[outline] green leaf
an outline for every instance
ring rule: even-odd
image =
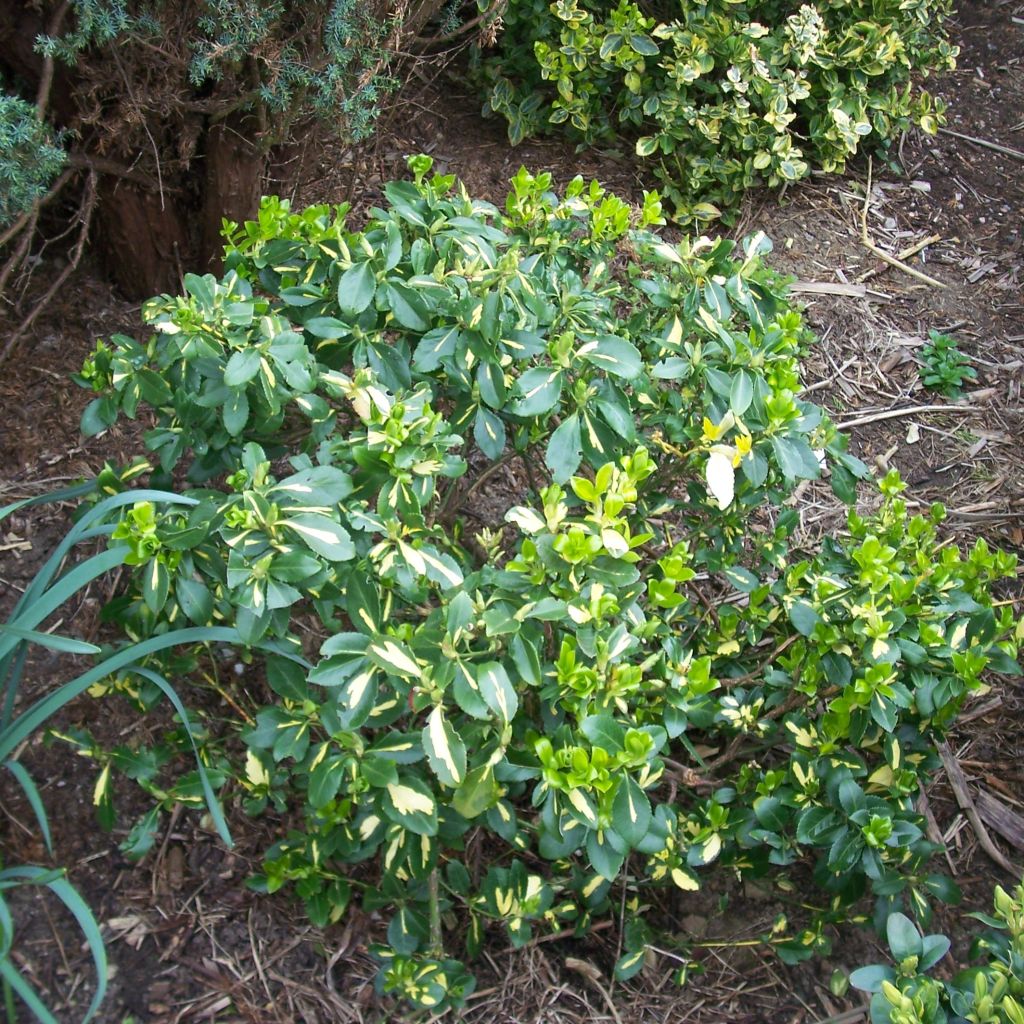
[[[888,943],[894,959],[898,962],[912,956],[920,956],[923,950],[922,937],[915,924],[904,914],[897,912],[889,915],[886,924],[886,932]]]
[[[355,556],[355,548],[347,531],[338,523],[326,516],[313,513],[305,513],[281,520],[282,525],[292,529],[310,549],[332,562],[348,561]]]
[[[450,786],[458,786],[466,776],[466,750],[465,746],[445,716],[442,706],[438,705],[431,712],[422,733],[422,741],[429,765],[441,782]]]
[[[117,406],[113,400],[105,397],[95,399],[88,404],[81,415],[80,426],[82,434],[86,437],[93,437],[107,429],[117,419]]]
[[[780,469],[787,480],[791,481],[799,479],[816,479],[820,474],[821,468],[817,458],[806,441],[802,438],[776,436],[771,437],[771,443]]]
[[[491,710],[481,694],[477,681],[475,667],[458,659],[455,664],[455,676],[453,686],[453,694],[458,705],[467,714],[474,718],[485,720],[490,718]]]
[[[577,469],[582,457],[582,443],[579,416],[575,413],[563,421],[552,434],[546,450],[545,463],[552,474],[553,480],[557,483],[565,483]]]
[[[474,422],[474,439],[480,450],[492,460],[500,457],[505,447],[506,441],[506,434],[504,422],[498,416],[481,406],[477,410]]]
[[[247,348],[233,353],[225,366],[223,377],[224,384],[233,388],[241,386],[252,380],[260,370],[261,362],[261,354],[258,348]]]
[[[494,778],[493,767],[485,764],[470,771],[463,782],[453,795],[452,804],[455,810],[467,820],[471,820],[497,806],[502,790]]]
[[[476,677],[477,687],[485,703],[503,722],[508,723],[514,719],[518,709],[518,697],[504,668],[500,663],[492,661],[476,666]]]
[[[349,327],[341,321],[329,316],[311,318],[302,324],[303,329],[318,339],[329,340],[335,340],[347,336],[349,332]]]
[[[158,614],[166,602],[169,594],[170,582],[170,575],[165,563],[155,558],[143,568],[142,583],[141,589],[143,598],[147,606],[154,615]]]
[[[367,755],[371,755],[401,764],[411,764],[423,759],[423,752],[418,736],[411,733],[406,734],[391,732],[373,742],[366,750]]]
[[[246,392],[242,389],[234,389],[229,394],[224,403],[222,413],[224,427],[231,436],[238,436],[246,426],[249,416],[249,404]]]
[[[639,950],[625,954],[615,963],[614,976],[618,981],[626,981],[637,975],[645,967],[646,957],[646,947]]]
[[[580,731],[590,742],[594,747],[602,749],[611,754],[616,754],[624,750],[626,733],[624,727],[609,714],[604,713],[587,716],[580,724]]]
[[[384,625],[378,589],[372,577],[366,573],[355,571],[349,574],[346,579],[346,611],[351,622],[357,630],[368,635],[374,635],[380,632]]]
[[[593,830],[587,835],[586,846],[587,854],[591,865],[595,871],[605,879],[611,882],[617,876],[625,859],[625,849],[617,847],[612,840],[613,833],[609,830]]]
[[[922,973],[926,972],[943,958],[952,946],[949,938],[943,935],[936,934],[924,936],[922,940],[922,952],[920,961],[918,965],[918,971]]]
[[[659,55],[659,48],[655,42],[645,35],[633,34],[628,37],[629,46],[638,54],[651,57]]]
[[[390,637],[379,637],[366,648],[366,654],[380,667],[390,674],[417,679],[421,677],[422,671],[410,649],[403,643]]]
[[[353,493],[353,483],[349,474],[338,468],[331,466],[314,466],[302,470],[282,480],[271,488],[270,493],[277,494],[282,492],[298,504],[308,506],[334,506]]]
[[[612,821],[615,830],[630,847],[636,847],[646,836],[650,825],[652,814],[649,800],[645,792],[631,776],[625,775],[621,779],[612,804]]]
[[[634,382],[641,374],[643,367],[642,357],[636,347],[626,340],[612,336],[605,336],[598,339],[586,342],[578,348],[576,354],[590,363],[611,374]]]
[[[309,673],[309,681],[321,686],[330,687],[339,686],[365,667],[367,650],[369,641],[366,635],[356,632],[337,633],[327,639],[319,649],[323,660]]]
[[[439,367],[443,358],[454,354],[461,337],[461,330],[455,326],[445,326],[436,328],[424,334],[416,348],[412,361],[413,366],[419,373],[431,373]]]
[[[308,800],[312,808],[317,809],[324,807],[333,800],[339,791],[348,771],[348,758],[336,754],[315,759],[315,766],[309,774]]]
[[[895,982],[896,978],[895,972],[892,968],[881,965],[870,965],[855,970],[850,973],[849,979],[850,983],[854,988],[871,993],[880,992],[883,981]]]
[[[354,264],[341,275],[336,292],[340,311],[346,316],[355,316],[364,311],[372,302],[376,289],[376,277],[368,261]]]
[[[786,826],[789,816],[786,809],[781,800],[772,796],[762,796],[755,799],[753,807],[756,818],[763,827],[774,832],[779,832]]]
[[[722,573],[735,588],[742,593],[750,594],[761,585],[757,576],[742,566],[735,565],[723,568]]]
[[[647,157],[655,153],[659,147],[659,138],[656,136],[643,136],[638,138],[635,147],[636,156]],[[680,262],[677,257],[671,262]],[[668,245],[664,247],[668,251]]]
[[[391,820],[412,832],[424,836],[436,836],[438,827],[437,804],[431,791],[425,783],[415,776],[401,776],[398,782],[387,786],[383,792],[382,808],[386,816]]]
[[[302,702],[308,700],[307,674],[303,665],[289,658],[268,653],[265,663],[265,669],[268,684],[275,693],[291,701]]]
[[[209,623],[213,610],[213,597],[208,587],[199,580],[180,577],[175,579],[175,598],[188,619],[198,626],[202,626]]]
[[[525,371],[517,381],[516,390],[520,397],[511,410],[517,415],[529,417],[542,415],[554,408],[560,398],[563,376],[561,370],[539,367]]]
[[[802,600],[794,600],[789,607],[788,612],[791,623],[803,636],[808,637],[812,636],[817,625],[822,621],[817,611],[808,603]]]
[[[746,371],[741,370],[734,376],[730,394],[730,409],[737,416],[742,416],[747,410],[752,402],[754,393],[752,379]]]
[[[395,320],[402,327],[415,332],[426,332],[430,326],[430,309],[419,293],[403,283],[396,281],[389,281],[386,286],[387,301]]]

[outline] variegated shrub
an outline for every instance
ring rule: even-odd
[[[992,602],[990,582],[1013,571],[1012,560],[979,544],[966,555],[938,535],[941,509],[910,519],[896,475],[885,478],[871,516],[850,515],[848,533],[806,551],[794,548],[797,510],[782,505],[799,482],[828,474],[835,492],[849,502],[866,471],[820,409],[800,397],[799,358],[810,338],[781,281],[763,264],[767,240],[667,242],[654,232],[661,206],[652,193],[639,211],[579,179],[557,198],[546,175],[517,174],[504,212],[477,200],[419,156],[360,230],[347,226],[345,207],[292,212],[282,200],[265,199],[258,222],[229,227],[226,276],[186,278],[187,294],[149,301],[145,343],[118,336],[95,350],[80,378],[97,393],[84,418],[92,432],[145,405],[154,422],[145,439],[165,475],[186,466],[195,507],[137,505],[117,530],[139,570],[117,616],[135,636],[220,623],[238,628],[248,669],[218,689],[227,702],[202,736],[224,800],[283,823],[255,884],[269,892],[291,884],[320,925],[339,921],[351,900],[393,914],[377,945],[381,988],[429,1008],[459,1003],[473,981],[452,954],[458,944],[473,954],[498,924],[518,946],[541,930],[587,927],[625,902],[632,910],[618,976],[640,971],[653,933],[642,912],[654,887],[693,892],[713,860],[785,883],[791,864],[811,863],[824,896],[809,928],[766,938],[791,960],[823,946],[825,923],[868,891],[882,911],[900,905],[926,915],[929,895],[949,896],[951,885],[927,868],[931,850],[913,805],[919,783],[934,764],[933,744],[986,670],[1015,671],[1016,641],[1010,610]],[[146,700],[145,680],[122,674],[107,686]],[[158,811],[133,831],[127,847],[142,852]],[[171,800],[152,772],[134,771],[165,808]],[[173,744],[147,756],[157,766],[174,756]],[[106,763],[112,756],[81,738],[82,748]]]

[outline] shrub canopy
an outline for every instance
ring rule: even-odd
[[[864,148],[881,152],[913,123],[934,133],[943,107],[916,86],[915,78],[953,66],[956,51],[943,31],[951,0],[820,0],[811,4],[725,0],[643,3],[594,0],[515,0],[507,10],[498,55],[485,59],[481,70],[490,89],[484,110],[505,115],[513,144],[538,132],[564,131],[582,144],[617,145],[624,138],[650,165],[679,220],[706,221],[731,211],[743,191],[760,182],[775,186],[806,177],[814,167],[841,173],[848,159]]]
[[[932,849],[913,801],[936,760],[934,744],[986,670],[1016,671],[1013,613],[993,602],[989,588],[1015,564],[980,541],[966,555],[939,537],[942,508],[911,517],[895,472],[883,479],[867,516],[850,511],[847,533],[803,550],[791,497],[798,483],[829,473],[834,491],[850,501],[865,471],[821,409],[800,397],[800,354],[810,338],[779,277],[766,267],[767,239],[668,242],[650,230],[661,217],[655,194],[638,210],[579,178],[558,198],[545,175],[517,174],[503,213],[414,157],[413,180],[390,183],[362,230],[348,227],[345,206],[292,212],[283,200],[265,199],[257,221],[228,228],[227,275],[186,278],[187,292],[147,302],[148,341],[118,336],[98,346],[80,378],[98,393],[83,417],[89,434],[147,406],[156,420],[145,441],[165,474],[187,465],[195,508],[139,501],[113,534],[138,573],[111,613],[136,637],[222,623],[237,629],[243,660],[262,663],[229,688],[245,719],[209,722],[204,755],[226,798],[255,813],[289,813],[287,834],[268,851],[257,885],[270,891],[292,883],[318,923],[337,921],[351,899],[395,913],[378,953],[383,987],[428,1008],[461,1001],[472,984],[442,932],[442,910],[458,907],[460,940],[472,956],[495,923],[519,946],[539,928],[587,927],[597,916],[631,908],[619,977],[638,972],[654,933],[641,912],[653,887],[695,891],[712,861],[784,881],[803,862],[826,895],[808,928],[765,938],[790,960],[826,946],[823,926],[868,892],[882,915],[897,905],[926,917],[931,897],[951,898],[952,883],[927,869]],[[159,801],[125,846],[143,853],[161,807],[195,792],[194,779],[172,792],[131,768]],[[108,684],[144,703],[157,696],[144,677],[125,671]],[[165,764],[174,744],[129,763]],[[522,466],[521,482],[497,483],[512,465]]]

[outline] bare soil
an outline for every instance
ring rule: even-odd
[[[734,235],[763,229],[775,242],[774,264],[794,277],[820,341],[806,363],[808,389],[849,431],[854,451],[879,469],[898,467],[916,504],[946,503],[949,535],[963,545],[981,538],[1010,550],[1024,551],[1024,450],[1020,444],[1024,361],[1024,63],[1024,4],[1017,0],[965,1],[955,31],[962,49],[958,70],[935,79],[931,88],[948,102],[948,131],[933,138],[911,133],[898,148],[902,174],[880,164],[856,166],[845,178],[820,177],[780,195],[752,195]],[[281,826],[272,819],[232,821],[237,846],[228,852],[193,814],[172,815],[155,854],[134,866],[117,849],[125,831],[100,832],[91,807],[95,768],[60,744],[39,741],[22,753],[51,811],[56,853],[104,926],[113,970],[103,1023],[212,1021],[266,1024],[400,1020],[400,1011],[374,995],[368,943],[382,934],[382,921],[355,911],[336,929],[314,930],[289,897],[256,897],[244,885]],[[614,986],[607,980],[620,938],[615,926],[582,941],[554,937],[513,953],[497,936],[475,967],[480,984],[463,1017],[479,1024],[579,1024],[584,1021],[813,1024],[863,1005],[858,992],[839,999],[827,987],[831,971],[876,960],[877,941],[867,932],[843,931],[829,960],[789,969],[748,940],[769,930],[779,914],[800,915],[790,895],[743,885],[719,871],[701,893],[672,899],[658,910],[669,932],[703,940],[702,970],[680,991],[666,979],[673,964],[667,953],[632,983]],[[448,78],[410,90],[372,145],[356,151],[311,138],[304,155],[305,179],[293,197],[296,204],[349,199],[361,208],[381,202],[381,183],[403,175],[405,155],[423,151],[466,182],[471,193],[500,203],[517,167],[551,171],[559,187],[579,173],[636,200],[644,184],[622,153],[574,152],[558,142],[539,140],[511,149],[500,123],[479,118],[479,98]],[[89,442],[81,440],[77,422],[88,396],[69,381],[98,336],[136,331],[139,314],[85,268],[0,373],[0,504],[50,490],[140,452],[139,428],[121,424]],[[1019,812],[1024,808],[1024,688],[1001,681],[967,710],[950,743],[974,801],[995,798]],[[92,989],[90,959],[70,918],[49,900],[21,900],[16,962],[65,1021],[79,1020]],[[1016,880],[991,858],[942,775],[927,794],[935,835],[946,845],[946,866],[966,893],[963,910],[988,908],[992,885]],[[6,609],[65,530],[70,507],[19,513],[0,524],[0,611]],[[955,335],[979,377],[956,406],[922,386],[918,354],[931,328]],[[165,728],[161,715],[141,717],[121,702],[83,700],[65,712],[60,725],[89,727],[107,744]],[[24,799],[2,780],[0,841],[4,863],[46,862]],[[808,538],[841,528],[841,512],[823,484],[806,485],[797,503]],[[84,637],[97,636],[99,611],[117,581],[95,588],[66,617]],[[43,657],[32,668],[34,693],[52,686],[68,666]],[[125,824],[147,807],[140,793],[124,786],[117,797]],[[928,283],[880,260],[862,242],[869,242],[939,283]],[[964,919],[945,912],[939,920],[964,956]],[[1017,865],[1024,857],[989,826],[991,843]],[[594,978],[567,965],[570,956],[598,967]],[[1010,156],[963,136],[1015,150]],[[60,267],[48,261],[36,274],[56,274]]]

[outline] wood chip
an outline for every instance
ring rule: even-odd
[[[818,294],[839,295],[860,298],[866,297],[868,291],[864,285],[838,282],[816,282],[798,281],[789,286],[789,290],[793,292]]]
[[[1019,850],[1024,850],[1024,818],[986,790],[981,790],[975,803],[981,818],[1010,844]]]
[[[1021,869],[1012,863],[995,845],[987,831],[968,788],[965,776],[947,742],[942,742],[937,747],[958,804],[970,822],[980,844],[989,857],[1019,881]]]

